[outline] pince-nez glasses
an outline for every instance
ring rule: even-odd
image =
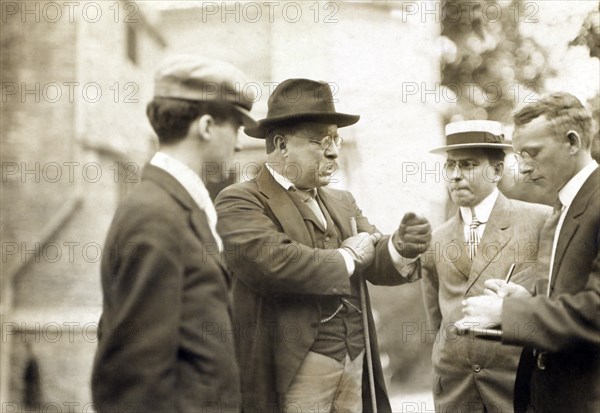
[[[336,146],[334,147],[339,150],[341,148],[343,141],[342,137],[338,136],[333,137],[329,135],[324,136],[321,140],[310,139],[311,141],[319,144],[322,146],[323,150],[326,150],[330,148],[332,144]]]

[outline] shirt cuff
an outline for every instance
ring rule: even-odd
[[[342,256],[345,262],[346,266],[349,276],[353,275],[353,274],[355,270],[355,265],[354,260],[349,252],[345,250],[342,248],[338,249],[338,250]]]
[[[419,277],[417,272],[416,278],[410,276],[415,274],[415,269],[417,262],[420,258],[420,254],[416,257],[412,258],[407,258],[402,256],[396,249],[393,244],[392,239],[391,235],[388,241],[388,250],[394,266],[399,273],[410,281],[414,278],[415,280]]]

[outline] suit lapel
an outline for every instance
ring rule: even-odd
[[[263,164],[263,166],[256,177],[258,187],[261,192],[267,198],[266,202],[275,217],[283,228],[283,232],[287,234],[290,238],[305,245],[312,245],[312,241],[303,217],[294,203],[290,198],[285,190],[273,177]]]
[[[443,238],[451,240],[448,244],[442,246],[442,259],[448,259],[463,276],[468,279],[471,268],[471,264],[466,247],[466,243],[464,239],[463,222],[460,216],[460,211],[458,211],[456,215],[452,218],[453,220],[449,229],[449,236]],[[454,247],[450,248],[451,245],[456,245],[458,248],[458,255],[455,259],[452,251]]]
[[[600,168],[597,168],[588,178],[575,197],[568,211],[560,231],[554,258],[554,262],[552,272],[550,288],[550,294],[556,283],[557,276],[565,253],[580,224],[578,219],[586,210],[591,198],[597,195],[599,188]]]
[[[510,204],[507,198],[500,193],[490,215],[476,255],[471,268],[466,293],[481,276],[484,271],[490,263],[495,261],[498,256],[511,238],[507,230],[510,226]]]
[[[345,239],[352,235],[350,219],[353,215],[353,211],[349,207],[348,203],[344,201],[341,195],[341,192],[336,192],[323,188],[318,188],[318,195],[332,219],[341,232],[341,238]],[[357,218],[357,227],[360,223]]]
[[[203,256],[211,256],[214,260],[221,268],[226,277],[228,284],[230,285],[232,279],[232,275],[228,268],[222,260],[222,255],[218,248],[216,241],[209,226],[205,212],[196,206],[190,213],[190,224],[197,236],[202,242]]]
[[[303,201],[299,195],[292,191],[286,191],[287,196],[290,198],[304,219],[312,222],[317,227],[321,229],[321,231],[325,232],[323,225],[309,206]]]
[[[165,171],[148,163],[144,169],[142,176],[146,179],[153,181],[180,203],[184,209],[188,211],[189,215],[189,223],[190,227],[202,243],[203,254],[212,256],[222,269],[229,283],[230,280],[230,273],[222,261],[216,242],[209,227],[205,212],[201,210],[188,192],[175,178]]]

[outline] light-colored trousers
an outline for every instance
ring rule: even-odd
[[[329,357],[313,352],[307,354],[283,399],[284,413],[362,413],[362,379],[364,355],[364,350],[353,360],[348,356],[341,362]]]

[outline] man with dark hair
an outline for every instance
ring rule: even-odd
[[[578,99],[566,92],[552,94],[524,107],[515,114],[514,148],[519,159],[521,171],[532,184],[555,196],[554,213],[546,222],[542,231],[536,271],[539,278],[533,296],[515,284],[497,280],[488,280],[486,295],[465,300],[463,311],[465,318],[458,324],[462,329],[470,325],[500,326],[503,344],[524,346],[519,367],[515,389],[515,410],[519,412],[600,412],[600,176],[598,165],[591,157],[591,116]]]
[[[221,192],[215,202],[219,217],[219,231],[224,239],[226,260],[236,277],[234,285],[234,322],[242,373],[242,398],[246,412],[370,412],[377,408],[379,413],[391,412],[379,357],[373,319],[363,279],[382,285],[396,285],[417,280],[420,275],[419,253],[425,250],[430,238],[430,228],[426,219],[407,212],[394,235],[382,237],[363,215],[350,192],[325,188],[338,170],[337,162],[342,142],[337,129],[357,123],[359,116],[336,112],[328,83],[304,79],[288,79],[277,86],[270,97],[267,117],[259,122],[258,127],[245,130],[251,136],[267,140],[267,162],[252,181],[232,185]]]
[[[151,412],[240,411],[239,373],[232,340],[222,340],[214,329],[231,330],[229,290],[231,280],[217,252],[223,249],[216,228],[216,212],[204,184],[220,177],[214,170],[232,158],[240,125],[253,126],[254,122],[249,114],[254,96],[238,93],[246,79],[237,68],[223,62],[183,55],[166,60],[156,72],[154,98],[148,105],[147,114],[159,140],[159,150],[144,168],[141,182],[118,207],[107,237],[101,268],[103,295],[103,311],[99,326],[99,338],[92,379],[92,391],[95,408],[100,412],[136,411]]]
[[[502,124],[492,121],[476,120],[455,122],[446,125],[447,145],[431,151],[446,155],[443,173],[451,199],[459,209],[455,215],[433,232],[432,250],[424,254],[422,289],[429,323],[437,332],[432,357],[434,372],[433,394],[436,412],[512,412],[513,390],[520,350],[516,348],[506,348],[497,343],[454,334],[450,326],[461,318],[461,303],[465,298],[482,294],[485,280],[504,276],[515,263],[513,282],[532,288],[534,283],[532,268],[538,245],[539,234],[550,208],[546,206],[531,204],[506,198],[497,188],[504,171],[504,150],[511,146],[503,143]]]

